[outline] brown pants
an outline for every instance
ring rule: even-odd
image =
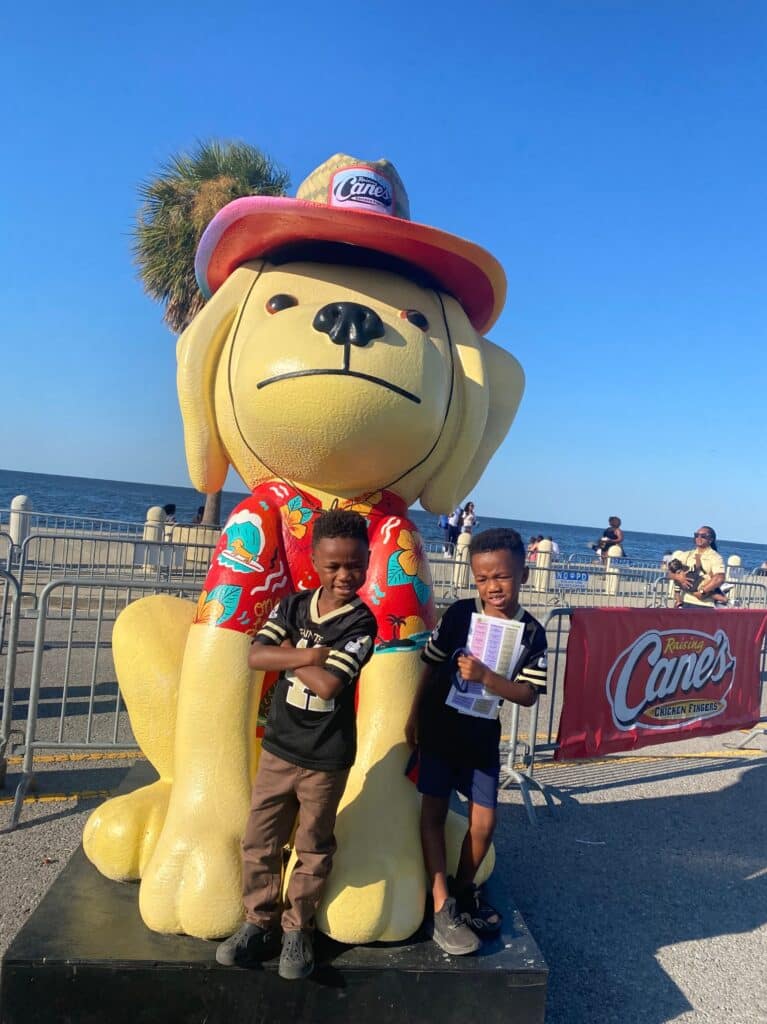
[[[242,844],[243,872],[243,899],[247,920],[264,928],[276,926],[280,919],[284,931],[311,928],[336,847],[334,832],[337,809],[346,784],[349,770],[319,771],[301,768],[262,749],[252,793],[251,809]],[[281,899],[283,849],[290,839],[298,815],[298,821],[294,841],[296,860],[288,885],[284,911]]]

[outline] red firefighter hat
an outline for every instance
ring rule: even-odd
[[[498,261],[481,247],[449,233],[410,220],[407,192],[394,166],[388,160],[363,161],[339,153],[323,163],[302,182],[295,197],[248,196],[236,199],[219,211],[207,227],[199,243],[195,263],[197,279],[203,294],[209,298],[236,268],[248,260],[262,258],[289,245],[306,242],[328,242],[355,245],[396,258],[427,272],[441,289],[457,298],[477,332],[484,333],[497,321],[505,301],[506,277]]]

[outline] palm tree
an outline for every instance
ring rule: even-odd
[[[392,640],[399,640],[401,627],[406,624],[406,619],[400,616],[389,614],[386,618],[388,622],[392,625]]]
[[[199,240],[206,226],[217,212],[233,199],[249,195],[284,195],[289,184],[289,176],[261,151],[243,142],[199,142],[191,155],[183,153],[172,156],[161,168],[159,174],[139,184],[141,204],[137,213],[133,249],[142,282],[148,294],[165,305],[164,318],[173,333],[182,332],[205,303],[197,284],[194,272],[194,258]],[[202,523],[216,526],[220,520],[221,495],[207,495]]]

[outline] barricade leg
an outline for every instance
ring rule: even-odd
[[[20,610],[20,596],[18,582],[9,574],[3,573],[0,569],[0,574],[4,580],[4,593],[3,608],[1,612],[3,628],[5,623],[9,586],[15,590],[11,608],[4,688],[3,694],[2,721],[0,725],[0,786],[4,786],[6,777],[8,749],[11,735],[16,655]],[[0,638],[0,652],[2,649],[2,642]]]
[[[41,604],[36,626],[32,669],[29,694],[24,757],[22,767],[22,776],[16,790],[8,831],[14,830],[18,825],[23,808],[24,799],[33,781],[33,767],[34,745],[40,689],[45,630],[45,615],[47,604],[47,598]],[[77,600],[74,594],[72,600]]]
[[[748,746],[755,737],[762,735],[762,736],[767,735],[767,727],[760,724],[755,727],[741,742],[735,745],[734,749],[742,749]]]
[[[556,806],[546,786],[533,777],[535,748],[537,735],[538,707],[537,702],[532,709],[530,719],[530,741],[528,745],[529,754],[526,758],[528,765],[527,771],[519,771],[514,767],[519,739],[519,705],[512,705],[512,714],[509,750],[499,789],[506,789],[512,784],[516,784],[520,791],[529,822],[533,825],[537,825],[536,811],[531,798],[531,790],[535,790],[542,795],[550,815],[557,818]]]
[[[7,828],[7,831],[12,831],[18,826],[23,808],[24,800],[31,785],[32,779],[31,775],[24,774],[15,791],[10,823]]]

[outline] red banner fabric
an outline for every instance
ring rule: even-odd
[[[563,706],[559,726],[557,760],[593,757],[607,753],[749,727],[758,722],[760,711],[760,653],[767,620],[766,611],[736,610],[574,609],[567,650]]]

